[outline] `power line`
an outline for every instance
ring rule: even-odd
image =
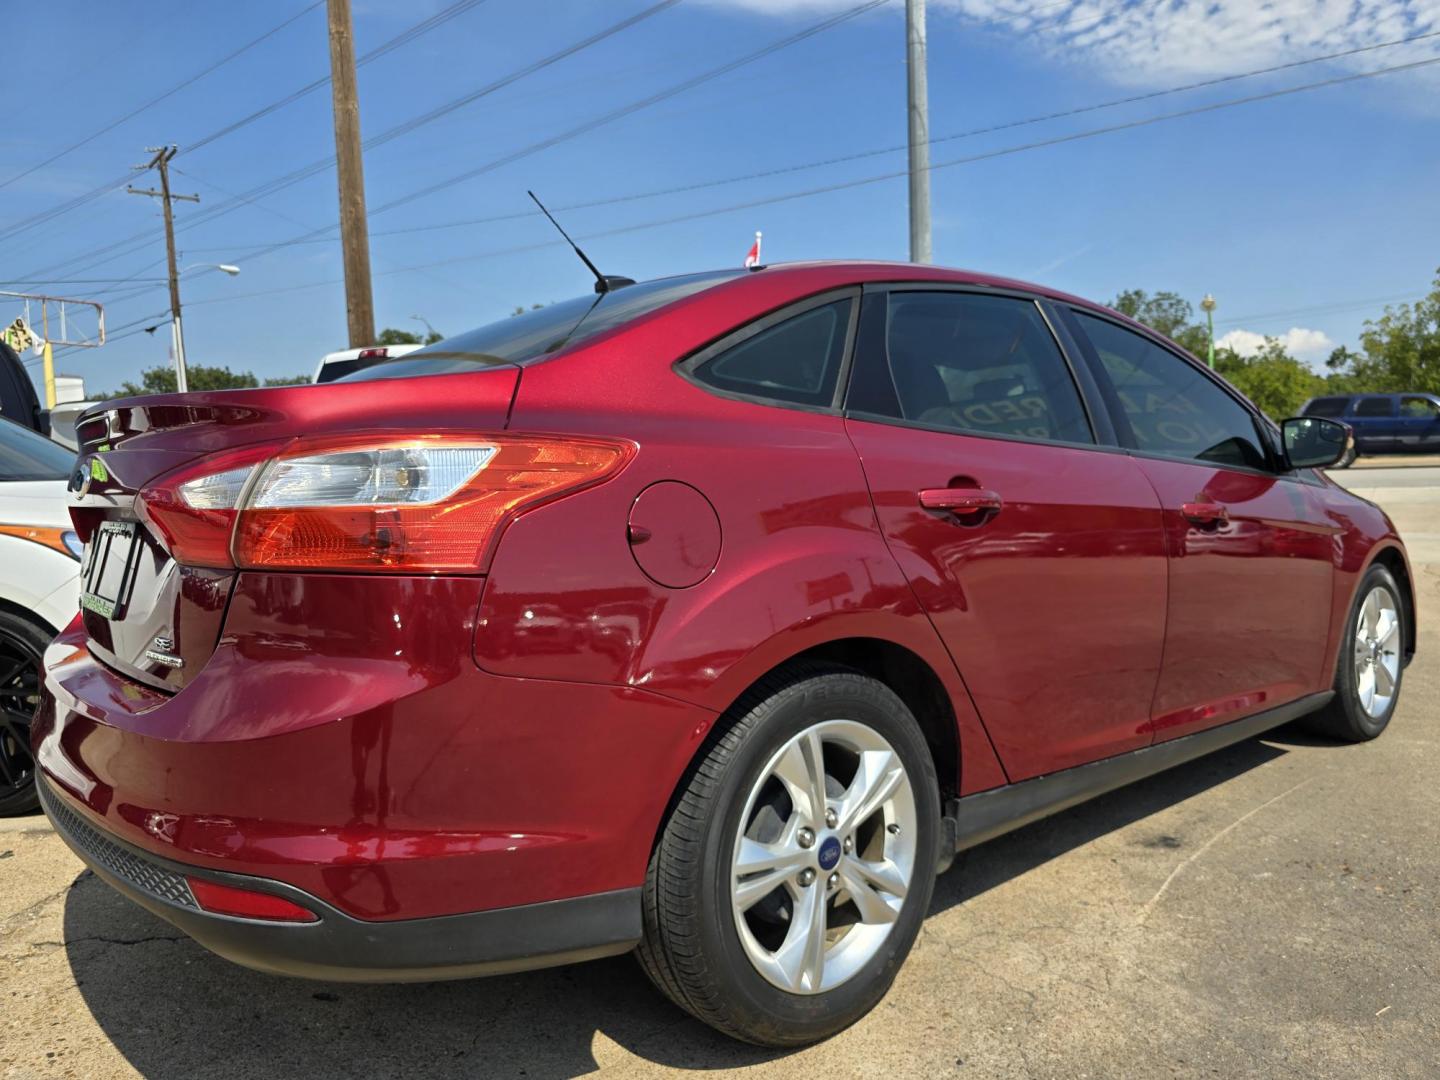
[[[324,3],[326,0],[314,0],[304,8],[258,37],[241,46],[205,68],[85,137],[46,159],[0,182],[0,190],[66,156],[191,85],[273,36]]]
[[[364,141],[367,149],[406,134],[418,127],[546,68],[631,27],[677,4],[682,0],[658,0],[660,1],[587,37],[419,117],[412,118]],[[189,219],[183,229],[201,225],[233,211],[241,206],[325,171],[334,165],[333,155],[304,166],[245,191],[228,202],[222,203]],[[86,270],[135,251],[149,236],[148,230],[34,272],[47,273],[85,259],[125,248],[112,257],[88,264]],[[871,0],[865,7],[872,7],[890,0]]]
[[[1009,130],[1188,92],[1439,37],[1440,30],[1400,39],[1223,76],[1083,106],[985,126],[932,139],[930,146]],[[559,211],[584,210],[690,192],[854,162],[905,150],[905,143],[798,164],[705,181],[561,205]],[[448,222],[373,231],[373,237],[399,235],[521,220],[538,216],[537,211],[527,210]],[[316,230],[304,238],[244,246],[212,249],[261,253],[300,243],[330,242]],[[1274,92],[1278,95],[1334,84],[1333,79]],[[1360,78],[1408,68],[1410,64],[1354,76]],[[1249,103],[1251,97],[1233,103]],[[1145,119],[1142,123],[1153,123],[1157,119]],[[1174,116],[1191,115],[1188,110]]]
[[[1182,118],[1277,98],[1313,89],[1344,84],[1378,76],[1440,63],[1440,56],[1424,60],[1330,79],[1180,111],[1066,135],[930,165],[931,170],[950,168]],[[844,182],[605,230],[578,237],[583,240],[591,240],[683,223],[757,207],[855,188],[907,176],[907,169]],[[376,276],[388,276],[468,262],[481,261],[555,246],[559,241],[540,242],[393,269]],[[339,280],[328,280],[196,301],[191,305],[229,302],[337,284]]]
[[[357,60],[357,66],[379,58],[411,42],[448,21],[488,1],[484,0],[459,0],[448,7],[425,19],[369,51]],[[220,139],[328,84],[329,74],[244,117],[187,144],[187,153]],[[128,174],[44,213],[42,220],[20,222],[0,231],[0,239],[6,239],[28,228],[40,225],[122,186],[130,178]],[[151,231],[146,230],[87,253],[72,257],[34,272],[43,273],[147,239]],[[286,23],[272,30],[272,34],[325,1],[318,0]],[[182,89],[188,83],[172,89],[163,97]],[[250,43],[245,49],[258,43],[262,38]],[[229,57],[239,55],[243,48]]]
[[[487,0],[460,0],[356,58],[356,67],[363,66],[405,45],[454,18],[489,1]],[[273,102],[206,135],[186,143],[186,154],[191,153],[297,101],[329,84],[330,76],[326,74]]]
[[[1320,81],[1083,131],[932,164],[931,171],[974,163],[1240,106],[1440,63],[1439,55],[1425,60]],[[866,186],[907,176],[909,170],[900,170],[842,182],[619,227],[581,235],[578,239],[591,240],[689,222],[709,217]],[[467,255],[394,269],[380,276],[483,260],[555,246],[560,241],[547,241]],[[215,303],[327,285],[335,282],[323,281],[235,296],[213,298],[195,303]]]
[[[866,0],[864,2],[736,59],[561,132],[457,175],[424,187],[380,205],[370,212],[373,217],[547,149],[685,92],[796,44],[891,1],[887,0]],[[333,232],[336,226],[332,224],[290,240],[279,242],[270,249],[262,249],[258,254]],[[677,0],[664,0],[641,15],[649,14]],[[374,138],[384,139],[388,132]],[[191,225],[200,223],[192,219]]]

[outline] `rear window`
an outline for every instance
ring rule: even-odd
[[[345,377],[347,383],[375,379],[460,373],[480,367],[508,364],[525,364],[537,361],[659,308],[746,273],[742,270],[671,277],[624,287],[607,293],[578,297],[501,320],[455,336],[399,358],[387,360]]]
[[[67,479],[75,459],[75,454],[48,439],[10,421],[0,420],[0,482]]]
[[[1336,418],[1344,414],[1349,399],[1344,397],[1328,397],[1316,399],[1307,404],[1303,411],[1303,415],[1310,416]]]
[[[328,362],[322,365],[315,381],[319,383],[326,383],[341,379],[358,372],[386,362],[386,358],[380,357],[356,358]]]

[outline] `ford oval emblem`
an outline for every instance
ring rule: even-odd
[[[67,487],[69,492],[82,497],[88,492],[92,479],[90,466],[88,460],[80,459],[77,463],[70,477]]]

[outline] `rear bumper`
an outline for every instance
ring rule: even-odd
[[[583,961],[628,952],[641,938],[640,888],[630,888],[592,895],[472,913],[379,922],[355,919],[311,895],[280,881],[202,869],[156,856],[126,843],[94,824],[43,778],[38,782],[42,805],[59,835],[98,876],[129,898],[180,929],[207,949],[238,964],[270,973],[328,981],[403,982],[475,977]],[[280,895],[316,913],[316,923],[284,923],[232,917],[201,910],[190,890],[187,877],[200,877],[241,888]]]
[[[184,688],[171,696],[127,680],[89,654],[84,631],[69,627],[47,649],[45,692],[31,732],[39,773],[80,818],[157,863],[171,862],[204,875],[237,875],[294,889],[365,931],[374,924],[458,917],[633,890],[643,882],[650,850],[671,793],[715,714],[641,689],[489,675],[474,665],[470,644],[480,591],[477,580],[241,574],[217,650]]]

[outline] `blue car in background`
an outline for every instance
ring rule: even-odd
[[[1340,420],[1350,425],[1354,433],[1354,447],[1337,466],[1346,467],[1361,453],[1408,451],[1413,452],[1440,450],[1440,396],[1426,393],[1387,393],[1336,395],[1313,398],[1302,407],[1301,414]]]

